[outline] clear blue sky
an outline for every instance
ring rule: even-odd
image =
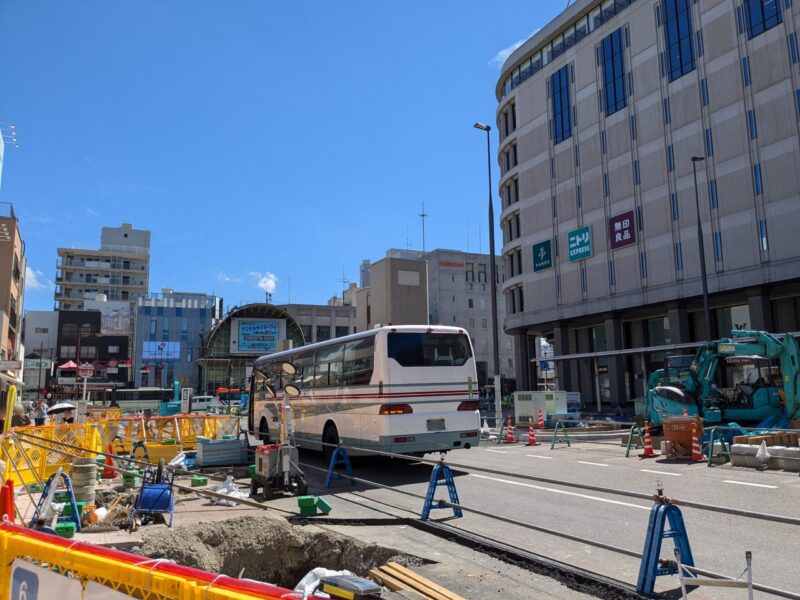
[[[26,244],[30,277],[25,303],[27,309],[51,309],[57,246],[98,248],[101,226],[128,222],[152,232],[150,289],[215,292],[229,305],[263,298],[257,274],[273,273],[277,278],[274,302],[286,302],[291,279],[291,301],[321,303],[341,289],[342,275],[356,282],[362,258],[379,259],[388,247],[421,247],[420,204],[428,211],[426,247],[477,248],[480,227],[483,251],[487,251],[485,138],[471,126],[478,119],[494,124],[497,53],[531,34],[564,8],[564,2],[450,0],[446,2],[328,2],[105,0],[60,1],[4,0],[0,4],[3,43],[0,55],[0,121],[16,123],[21,149],[7,146],[0,200],[13,202]]]

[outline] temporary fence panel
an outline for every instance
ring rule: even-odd
[[[9,523],[2,523],[0,527],[0,554],[4,564],[9,565],[21,558],[47,564],[49,568],[57,568],[59,573],[69,573],[76,579],[96,583],[118,591],[131,597],[156,600],[238,600],[296,598],[301,596],[270,584],[232,578],[178,565],[162,559],[151,559],[81,542],[77,542],[20,527]],[[5,568],[0,573],[0,597],[11,598],[17,568]],[[25,564],[16,562],[17,567]]]

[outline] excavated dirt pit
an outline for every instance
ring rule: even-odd
[[[345,569],[364,577],[371,568],[393,561],[409,566],[423,564],[422,559],[382,546],[364,543],[346,536],[314,527],[297,527],[278,519],[259,517],[240,517],[224,521],[186,525],[155,531],[145,537],[140,553],[151,558],[168,558],[181,564],[235,577],[242,577],[271,583],[292,589],[307,572],[316,567],[338,570]]]

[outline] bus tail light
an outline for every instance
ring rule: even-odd
[[[393,443],[408,443],[416,441],[414,436],[407,436],[405,437],[397,437],[393,438]]]
[[[381,415],[388,415],[411,414],[413,413],[413,408],[408,404],[384,404],[380,406],[379,413]]]
[[[462,432],[460,435],[461,438],[470,438],[477,437],[478,432],[476,431],[473,431],[469,432]]]
[[[474,411],[479,409],[479,405],[478,401],[462,401],[458,406],[457,411]]]

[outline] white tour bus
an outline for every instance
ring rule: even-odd
[[[469,335],[462,329],[454,327],[426,326],[388,326],[261,357],[254,364],[248,419],[250,431],[257,431],[263,441],[277,442],[280,434],[279,417],[284,385],[290,382],[290,377],[282,373],[281,364],[291,362],[297,370],[291,381],[302,393],[290,401],[295,439],[298,446],[321,451],[329,457],[333,449],[319,442],[414,455],[477,446],[479,441],[478,401],[473,392],[476,387],[476,367]],[[270,385],[278,396],[273,399],[266,389]]]

